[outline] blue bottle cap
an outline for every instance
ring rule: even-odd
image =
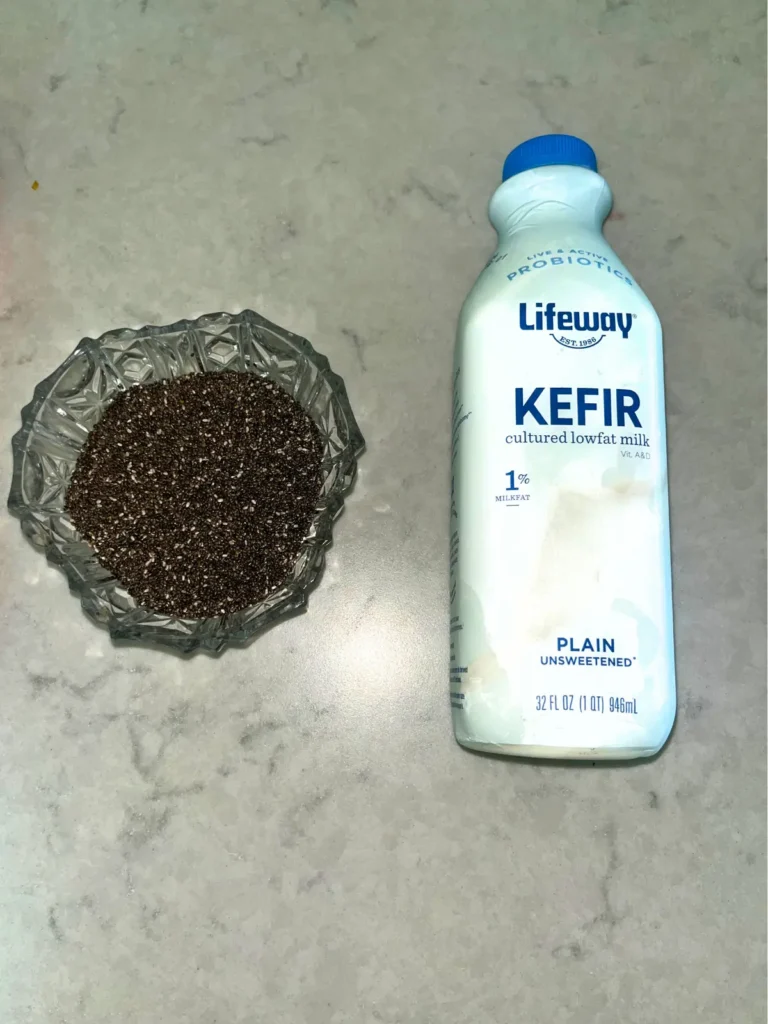
[[[532,138],[519,145],[509,153],[504,163],[502,179],[504,181],[516,174],[538,167],[557,165],[566,165],[582,167],[597,172],[597,160],[593,149],[584,141],[574,136],[559,134],[551,134]]]

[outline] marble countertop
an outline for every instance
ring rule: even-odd
[[[636,1024],[764,1021],[765,779],[763,520],[764,423],[763,44],[762,4],[612,0],[533,4],[343,0],[111,0],[33,1],[0,9],[0,414],[5,441],[0,484],[8,492],[11,436],[33,387],[88,333],[248,306],[309,339],[344,377],[369,448],[310,611],[219,660],[113,647],[7,515],[0,520],[0,609],[3,649],[0,785],[0,1021],[10,1024]],[[658,309],[665,327],[680,712],[671,745],[655,762],[621,769],[574,768],[471,756],[453,743],[447,694],[447,488],[451,353],[458,308],[495,242],[484,210],[510,146],[544,130],[571,130],[591,140],[618,201],[607,234]]]

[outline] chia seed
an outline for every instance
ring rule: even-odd
[[[140,606],[172,617],[199,618],[223,616],[258,603],[285,583],[299,555],[313,519],[321,488],[323,447],[319,429],[298,403],[278,385],[248,373],[223,372],[196,374],[155,383],[135,385],[117,397],[88,436],[78,458],[66,496],[66,508],[74,526],[92,546],[100,563],[119,580]]]

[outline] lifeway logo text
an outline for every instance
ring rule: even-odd
[[[555,302],[536,302],[532,309],[527,302],[520,302],[519,307],[519,326],[522,331],[546,331],[551,333],[555,340],[567,347],[590,347],[596,344],[608,333],[620,332],[622,338],[627,339],[633,326],[634,318],[633,313],[590,311],[558,310]],[[577,332],[583,337],[572,341],[566,336],[558,338],[554,333],[556,331],[572,335]],[[587,339],[582,336],[592,333],[593,338]],[[602,332],[599,338],[595,336],[598,332]]]

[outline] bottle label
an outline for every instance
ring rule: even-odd
[[[661,330],[648,301],[623,272],[601,285],[590,273],[557,271],[557,294],[542,287],[556,275],[509,280],[492,297],[471,297],[465,309],[454,380],[453,465],[451,504],[451,700],[458,739],[472,744],[492,746],[541,746],[577,750],[649,750],[664,741],[674,716],[674,679]]]

